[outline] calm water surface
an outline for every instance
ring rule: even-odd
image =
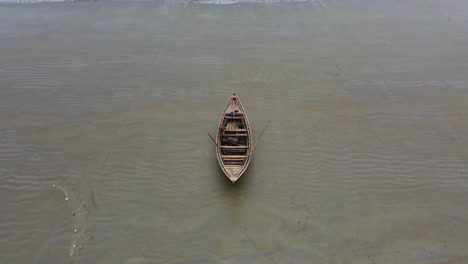
[[[468,4],[464,1],[356,1],[311,1],[291,3],[242,3],[225,5],[178,2],[77,3],[0,5],[0,195],[2,214],[0,230],[0,257],[3,263],[411,263],[468,263],[468,222]],[[255,138],[271,118],[272,122],[255,150],[251,166],[238,183],[233,187],[218,167],[214,147],[206,132],[215,133],[219,116],[232,91],[237,90],[252,124]],[[86,241],[76,238],[85,231],[92,239]],[[83,201],[90,214],[83,215]],[[53,183],[69,190],[52,188]]]

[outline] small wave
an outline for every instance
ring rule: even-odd
[[[246,3],[281,3],[300,2],[312,2],[316,0],[194,0],[193,2],[201,3],[206,4],[227,4]]]
[[[170,3],[171,2],[178,3],[191,2],[205,4],[227,4],[248,3],[280,3],[303,2],[313,2],[316,0],[169,0],[165,1],[155,0],[110,0],[110,2],[164,2]],[[108,0],[0,0],[0,4],[26,4],[49,3],[55,3],[76,2],[99,2],[104,1],[109,2]]]
[[[0,4],[29,4],[48,3],[58,3],[71,2],[75,2],[77,1],[69,0],[0,0]]]

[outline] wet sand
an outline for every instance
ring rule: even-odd
[[[468,4],[463,1],[356,1],[321,1],[297,3],[212,5],[192,3],[117,3],[99,2],[0,6],[0,199],[2,208],[0,258],[12,263],[261,263],[468,263],[468,148]],[[213,144],[205,132],[215,133],[218,119],[232,90],[238,91],[257,137],[270,118],[272,122],[256,148],[249,170],[233,187],[218,167]],[[57,176],[67,182],[89,209],[87,220],[71,216],[81,205],[74,199],[65,200],[64,192],[52,187]],[[72,258],[68,257],[76,236],[73,231],[77,224],[93,237]]]

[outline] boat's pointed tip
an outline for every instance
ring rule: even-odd
[[[238,178],[233,177],[231,178],[232,177],[228,177],[232,184],[233,186],[235,184],[238,179]]]

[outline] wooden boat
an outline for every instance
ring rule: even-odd
[[[217,158],[221,168],[225,174],[233,184],[239,179],[246,170],[250,162],[253,149],[251,133],[251,128],[245,111],[235,91],[233,92],[221,116],[216,138],[216,150]]]

